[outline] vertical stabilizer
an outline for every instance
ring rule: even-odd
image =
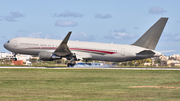
[[[165,18],[163,17],[159,19],[150,29],[145,32],[143,36],[141,36],[135,43],[131,44],[134,45],[150,49],[153,49],[154,50],[157,44],[160,37],[165,26],[168,19],[169,18]]]

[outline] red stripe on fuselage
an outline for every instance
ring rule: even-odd
[[[86,49],[74,48],[70,48],[70,50],[77,50],[88,51],[101,53],[110,54],[114,54],[116,52],[106,51],[98,50]]]
[[[106,51],[98,50],[88,49],[74,48],[68,48],[71,50],[77,51],[75,50],[84,51],[96,53],[110,54],[113,54],[117,52]],[[57,47],[31,47],[29,48],[25,48],[28,49],[57,49]]]

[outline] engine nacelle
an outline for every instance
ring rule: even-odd
[[[41,51],[43,52],[40,52],[38,56],[40,60],[48,61],[52,61],[58,59],[59,59],[63,58],[55,55],[51,52]]]

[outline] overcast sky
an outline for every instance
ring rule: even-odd
[[[10,52],[3,48],[3,44],[12,38],[19,37],[33,37],[38,38],[59,39],[63,39],[68,32],[72,30],[72,35],[69,40],[89,41],[94,42],[112,43],[119,44],[132,44],[154,24],[158,20],[162,17],[168,17],[169,19],[167,23],[157,46],[155,50],[160,51],[164,54],[168,56],[174,54],[180,54],[180,1],[178,0],[0,0],[0,52]]]

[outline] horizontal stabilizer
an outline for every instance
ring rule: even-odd
[[[154,52],[150,50],[144,50],[138,53],[136,53],[136,55],[141,56],[151,56],[155,55],[155,52]]]

